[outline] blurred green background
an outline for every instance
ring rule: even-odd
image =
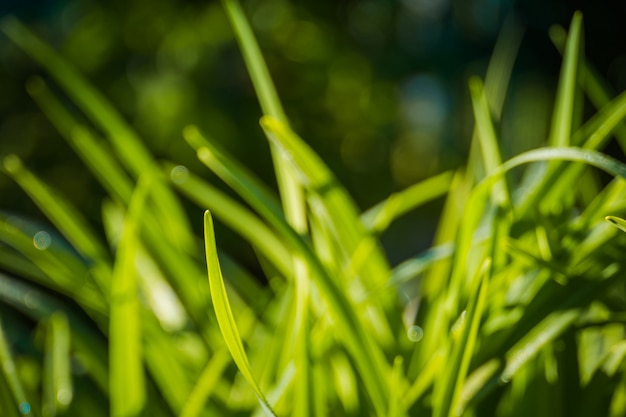
[[[475,0],[407,0],[319,1],[251,0],[244,3],[293,127],[324,159],[350,191],[361,208],[365,210],[389,194],[442,171],[464,165],[473,126],[467,83],[470,74],[483,76],[499,35],[505,32],[504,48],[514,52],[520,44],[500,123],[502,145],[505,158],[544,142],[561,58],[547,37],[550,24],[567,26],[575,9],[584,11],[586,54],[613,91],[626,90],[626,2]],[[258,124],[260,109],[220,1],[130,0],[98,1],[2,1],[0,13],[19,17],[92,81],[136,129],[157,157],[175,161],[211,178],[181,137],[182,127],[193,122],[235,155],[274,187],[269,149]],[[31,169],[66,195],[96,224],[100,223],[100,204],[104,193],[27,94],[25,86],[32,75],[46,76],[34,63],[5,38],[0,36],[0,154],[17,153]],[[442,202],[435,202],[400,220],[382,239],[393,265],[429,246]],[[0,210],[45,222],[39,211],[12,181],[0,174]],[[219,228],[220,241],[229,252],[238,252],[243,263],[255,270],[254,255],[232,234]],[[200,234],[201,211],[188,208]]]

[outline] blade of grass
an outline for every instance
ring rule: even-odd
[[[0,28],[11,40],[45,68],[86,115],[101,129],[106,132],[108,138],[123,162],[136,178],[145,173],[149,173],[155,177],[153,190],[163,220],[162,224],[170,237],[187,250],[193,250],[194,243],[186,215],[171,191],[161,181],[157,181],[159,174],[158,166],[147,149],[136,134],[117,112],[113,106],[55,51],[39,39],[14,17],[6,17],[0,23]]]
[[[438,380],[435,386],[434,399],[434,417],[449,417],[462,414],[458,408],[460,404],[460,398],[469,367],[470,361],[474,353],[474,349],[478,335],[479,326],[485,305],[491,266],[491,259],[487,258],[479,270],[480,281],[477,289],[468,306],[462,332],[459,338],[451,348],[450,360],[442,379]]]
[[[0,376],[6,383],[10,390],[14,405],[7,405],[5,406],[13,411],[15,406],[20,415],[34,415],[31,404],[27,399],[23,386],[17,374],[17,369],[10,351],[9,345],[2,324],[2,319],[0,316],[0,362],[3,366],[0,366]]]
[[[71,402],[73,397],[73,389],[71,380],[70,357],[70,330],[68,321],[66,315],[60,312],[56,312],[50,318],[47,327],[45,361],[44,371],[43,400],[42,413],[47,416],[55,417],[58,413],[62,414],[67,409]]]
[[[623,232],[626,232],[626,220],[623,219],[615,216],[608,216],[604,219],[607,221]]]
[[[184,181],[178,181],[174,183],[176,188],[199,206],[208,208],[216,217],[252,244],[286,277],[292,276],[292,267],[289,261],[290,255],[287,249],[280,239],[255,215],[241,204],[216,188],[189,172]],[[169,173],[176,167],[172,164],[166,163],[165,168]]]
[[[331,311],[337,318],[335,323],[339,328],[339,335],[353,357],[375,408],[382,413],[387,403],[388,388],[384,384],[387,365],[380,347],[372,343],[364,329],[364,325],[357,315],[349,299],[321,263],[320,259],[313,253],[309,243],[287,224],[276,202],[264,187],[259,184],[246,169],[240,166],[227,156],[205,140],[195,128],[187,128],[185,132],[187,141],[197,150],[199,159],[226,182],[252,206],[269,225],[275,229],[288,247],[302,255],[310,269],[312,279],[319,287],[321,293]]]
[[[226,367],[230,362],[230,357],[229,352],[224,349],[217,352],[212,358],[205,368],[200,378],[194,388],[191,392],[179,417],[197,417],[201,412],[207,400],[220,379],[223,378],[223,373]]]
[[[132,197],[124,224],[123,234],[117,250],[111,285],[111,304],[109,333],[110,347],[110,376],[111,416],[116,417],[133,417],[139,415],[144,406],[145,400],[145,392],[141,346],[141,332],[140,309],[138,298],[138,283],[135,262],[139,244],[139,224],[151,186],[151,177],[142,177]]]
[[[577,72],[582,54],[581,50],[582,28],[582,13],[576,12],[572,18],[559,79],[559,83],[555,105],[549,141],[550,145],[561,147],[569,145],[572,126],[575,97],[575,92],[577,81]]]
[[[248,361],[229,302],[219,264],[212,217],[209,211],[206,211],[204,217],[205,239],[206,255],[209,281],[211,290],[211,295],[218,323],[222,334],[235,363],[256,394],[262,407],[269,416],[276,416],[271,407],[252,374]]]
[[[491,174],[495,169],[502,164],[502,160],[495,131],[493,126],[486,94],[481,80],[476,77],[472,77],[469,82],[475,121],[484,164],[487,175]],[[505,178],[501,178],[494,186],[492,190],[492,199],[498,205],[504,207],[512,207],[511,199],[508,186]]]
[[[276,119],[265,115],[261,120],[261,124],[264,129],[269,140],[282,148],[293,160],[305,187],[317,197],[326,212],[326,218],[331,222],[330,226],[335,233],[339,242],[345,249],[349,257],[353,256],[361,244],[367,245],[373,238],[366,233],[359,219],[358,212],[355,204],[324,162],[285,124]],[[374,244],[364,263],[357,271],[365,277],[364,282],[370,285],[388,280],[389,274],[389,267],[378,245]]]
[[[402,191],[391,195],[386,199],[368,210],[361,215],[361,221],[367,231],[377,234],[382,234],[389,226],[393,221],[412,210],[446,194],[452,181],[453,174],[450,170],[432,177],[413,185]]]

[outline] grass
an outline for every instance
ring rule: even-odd
[[[615,135],[618,144],[625,144],[626,94],[611,99],[585,64],[582,49],[582,15],[575,14],[568,33],[556,27],[551,35],[564,56],[548,144],[504,161],[496,128],[513,58],[510,49],[499,47],[485,81],[471,77],[469,85],[476,124],[468,168],[441,174],[399,192],[363,214],[323,160],[291,129],[247,20],[237,0],[223,0],[265,115],[259,122],[270,146],[279,189],[278,195],[197,128],[190,125],[182,134],[203,164],[236,192],[237,200],[175,162],[155,160],[136,133],[97,90],[17,20],[4,20],[2,32],[41,65],[86,117],[79,117],[40,77],[29,82],[28,91],[109,195],[102,205],[105,238],[50,184],[45,184],[16,155],[4,155],[1,170],[16,181],[47,216],[55,230],[39,231],[18,218],[0,214],[0,300],[3,312],[17,311],[39,324],[29,349],[16,348],[9,315],[0,319],[0,402],[6,416],[211,416],[215,415],[320,416],[520,416],[524,415],[577,416],[598,415],[621,416],[626,413],[625,270],[626,165],[600,152]],[[377,240],[398,217],[437,197],[446,199],[433,248],[392,268]],[[239,233],[255,250],[270,285],[264,286],[219,248],[212,217]],[[205,210],[203,253],[199,230],[192,229],[183,209],[183,198]],[[598,111],[583,122],[577,103],[585,92]],[[596,182],[592,169],[604,170],[612,179],[606,185]],[[520,181],[507,174],[513,170],[524,170]]]

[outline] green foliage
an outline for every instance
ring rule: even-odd
[[[102,203],[104,238],[61,193],[38,178],[15,154],[3,157],[2,168],[34,201],[56,229],[45,232],[16,217],[0,213],[0,312],[0,403],[6,415],[79,416],[86,415],[190,417],[218,415],[319,416],[495,415],[508,416],[544,414],[552,416],[623,415],[626,411],[625,236],[609,224],[625,231],[626,165],[600,152],[614,134],[624,143],[625,93],[611,100],[583,63],[581,14],[575,14],[567,38],[555,29],[553,39],[565,52],[548,145],[504,160],[497,128],[511,63],[510,49],[500,48],[485,83],[475,76],[468,81],[476,125],[468,169],[443,173],[392,195],[363,214],[329,167],[289,125],[259,48],[238,1],[224,0],[225,9],[234,29],[264,114],[260,123],[271,150],[279,194],[193,125],[182,133],[200,161],[239,196],[235,198],[176,162],[157,161],[107,100],[55,52],[14,19],[4,20],[1,30],[45,69],[79,108],[70,107],[41,77],[29,83],[30,94],[109,195]],[[434,247],[392,269],[378,241],[394,221],[421,205],[443,196],[447,197]],[[253,247],[268,281],[264,287],[226,253],[221,253],[212,217],[236,232]],[[18,349],[6,329],[12,325],[7,311],[18,311],[39,324],[27,350]],[[181,196],[204,211],[204,259],[199,230],[192,230]],[[583,124],[575,104],[583,89],[601,109]],[[613,177],[605,186],[595,181],[593,166]],[[521,180],[508,174],[523,169]]]

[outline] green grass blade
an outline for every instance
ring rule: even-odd
[[[225,350],[219,350],[211,359],[205,368],[200,378],[197,382],[190,394],[179,417],[195,417],[199,416],[207,400],[222,377],[226,367],[230,362],[230,354]]]
[[[73,397],[73,389],[71,380],[70,359],[70,333],[69,324],[67,318],[64,313],[56,312],[50,318],[47,327],[45,360],[43,394],[43,414],[47,416],[56,416],[58,412],[61,414],[67,409],[71,402]]]
[[[29,93],[52,123],[87,166],[111,196],[116,197],[128,205],[133,189],[132,182],[120,164],[115,158],[110,150],[97,140],[93,132],[85,126],[81,125],[75,118],[61,103],[42,78],[36,77],[28,81],[27,89]]]
[[[481,80],[476,77],[472,77],[469,82],[476,127],[486,173],[488,175],[497,169],[502,163],[502,159],[497,139],[492,120],[485,90]],[[495,184],[492,193],[492,197],[495,203],[504,207],[511,207],[512,204],[508,187],[505,178],[503,178]]]
[[[480,277],[479,284],[474,296],[470,300],[465,316],[465,322],[459,339],[453,342],[450,358],[443,377],[437,381],[434,394],[434,417],[449,417],[460,415],[458,408],[460,404],[460,398],[478,336],[479,326],[485,305],[492,259],[487,258],[478,272]]]
[[[198,205],[209,209],[213,215],[256,247],[284,276],[289,277],[292,273],[292,267],[289,261],[291,255],[281,240],[255,215],[249,210],[223,192],[192,174],[188,173],[183,181],[175,181],[174,186],[183,194]],[[165,170],[172,173],[176,166],[172,164],[165,164]]]
[[[157,179],[159,173],[158,166],[138,136],[117,112],[113,106],[70,65],[55,51],[39,39],[14,17],[4,18],[0,24],[0,29],[15,43],[47,70],[85,114],[101,129],[107,133],[107,137],[126,166],[137,178],[144,173],[149,173]],[[186,249],[193,250],[194,243],[186,215],[171,191],[160,182],[155,180],[153,192],[164,219],[162,224],[170,236]]]
[[[444,195],[447,193],[453,178],[453,172],[448,171],[432,177],[413,185],[402,191],[391,195],[385,200],[369,209],[361,215],[361,220],[366,230],[376,234],[380,234],[384,232],[393,221],[405,214],[418,207]]]
[[[262,108],[264,114],[270,115],[284,122],[287,120],[277,94],[275,88],[257,42],[238,0],[223,0],[222,2],[226,10],[235,34],[242,51],[243,56]]]
[[[387,280],[390,274],[389,267],[380,248],[366,232],[360,221],[357,208],[355,204],[324,162],[285,124],[269,116],[263,116],[261,123],[269,140],[274,143],[290,156],[305,188],[314,194],[321,204],[317,205],[325,209],[325,217],[329,222],[329,226],[335,233],[340,245],[344,248],[351,260],[360,248],[366,247],[368,256],[363,256],[364,260],[362,265],[352,265],[352,271],[363,275],[365,283],[371,285]]]
[[[4,379],[5,385],[9,388],[11,396],[15,404],[10,405],[4,403],[3,407],[13,411],[17,408],[18,413],[14,415],[29,415],[33,416],[32,404],[27,399],[24,388],[17,374],[17,368],[10,351],[10,347],[5,334],[2,323],[2,317],[0,317],[0,362],[3,366],[0,366],[0,378]]]
[[[353,357],[360,374],[376,409],[382,413],[387,404],[388,388],[384,383],[387,367],[382,350],[370,340],[362,319],[357,316],[355,309],[345,292],[325,268],[318,257],[313,252],[310,244],[287,223],[275,199],[269,194],[267,189],[257,182],[248,171],[203,138],[195,128],[187,128],[185,132],[187,141],[197,150],[199,159],[226,182],[252,206],[269,225],[275,229],[288,247],[302,256],[310,270],[312,279],[319,287],[321,295],[326,301],[331,313],[337,317],[336,322],[341,339]]]
[[[206,210],[204,218],[205,238],[205,243],[208,274],[211,291],[211,295],[218,323],[222,334],[235,363],[244,377],[251,386],[256,394],[263,409],[267,412],[269,416],[276,416],[271,407],[252,374],[248,361],[229,302],[217,255],[217,250],[213,222],[210,212]]]
[[[140,244],[139,237],[139,225],[151,184],[149,177],[142,177],[132,198],[124,224],[124,230],[117,250],[111,286],[111,304],[109,334],[110,344],[110,378],[111,412],[112,417],[133,417],[139,415],[144,406],[145,400],[145,392],[141,343],[141,336],[140,307],[138,297],[138,278],[135,263]]]
[[[101,244],[96,236],[80,213],[64,198],[58,193],[51,190],[29,171],[23,165],[20,159],[14,155],[10,155],[4,158],[3,165],[4,171],[12,177],[31,198],[51,221],[82,255],[93,261],[104,259],[108,257],[107,252]]]
[[[576,12],[572,19],[562,66],[552,122],[549,143],[553,146],[568,146],[570,143],[570,138],[574,116],[574,107],[576,96],[575,91],[577,83],[577,73],[582,53],[581,49],[582,29],[582,13]]]
[[[607,221],[623,232],[626,232],[626,220],[623,219],[615,216],[608,216],[604,219]]]

